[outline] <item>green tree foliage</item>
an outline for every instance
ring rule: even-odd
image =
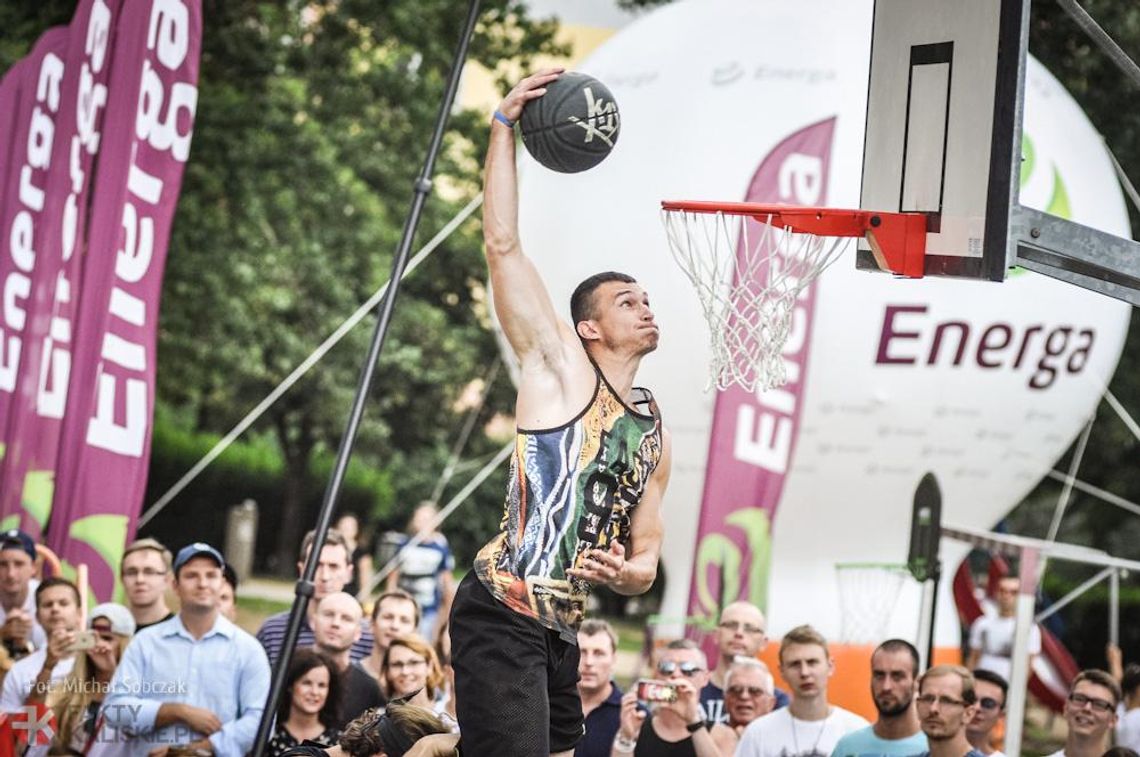
[[[160,391],[167,402],[196,409],[198,429],[217,429],[233,422],[297,365],[319,340],[387,279],[465,17],[453,2],[218,3],[207,18],[197,134],[172,247],[163,320]],[[420,465],[436,471],[460,421],[454,405],[464,387],[482,372],[496,353],[482,301],[484,275],[477,224],[469,223],[447,241],[402,288],[358,446],[360,456],[392,470],[398,502],[377,502],[376,512],[403,512],[428,492],[400,487]],[[309,494],[313,452],[334,449],[340,438],[371,330],[367,320],[266,415],[286,462],[277,551],[279,564],[287,565],[317,503]],[[476,192],[485,114],[455,113],[436,169],[442,188],[425,207],[419,239],[428,239]],[[511,2],[485,3],[471,56],[493,69],[503,61],[552,50],[552,26],[532,24]],[[489,442],[476,438],[471,450],[482,451]],[[502,392],[488,410],[505,407]]]
[[[169,252],[160,325],[158,401],[191,432],[222,433],[247,412],[387,279],[411,200],[414,179],[421,170],[467,8],[450,0],[343,0],[305,3],[277,0],[203,0],[204,31],[196,129]],[[446,241],[402,287],[355,454],[387,472],[393,488],[380,487],[370,514],[402,522],[411,505],[428,494],[463,419],[456,400],[497,356],[484,301],[484,271],[478,222],[472,220]],[[290,567],[301,533],[312,523],[317,503],[313,457],[331,455],[340,440],[373,324],[368,318],[264,416],[251,435],[273,438],[283,458],[284,485],[277,502],[262,502],[263,514],[276,520],[277,564]],[[477,193],[487,114],[454,110],[436,169],[436,190],[424,209],[417,243],[427,240]],[[468,57],[491,69],[528,64],[533,55],[556,53],[554,22],[534,22],[518,0],[486,0]],[[23,55],[47,26],[69,22],[74,3],[24,3],[0,8],[6,32],[0,55],[4,68]],[[476,500],[482,539],[499,515],[502,486],[487,485]],[[193,486],[161,516],[185,521],[198,504],[218,507]],[[507,382],[501,380],[483,415],[510,408]],[[483,456],[499,445],[477,433],[466,453]]]

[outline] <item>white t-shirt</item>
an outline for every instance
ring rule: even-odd
[[[1016,619],[1012,617],[1003,617],[996,615],[983,615],[974,621],[970,628],[969,645],[971,650],[980,650],[981,654],[977,667],[995,672],[1008,680],[1010,675]],[[1041,648],[1040,632],[1036,624],[1030,630],[1028,649],[1030,655],[1040,654]]]
[[[47,649],[40,649],[15,663],[4,678],[0,698],[0,712],[17,712],[24,704],[44,664]],[[70,673],[74,664],[74,658],[70,657],[57,663],[52,671],[50,682],[56,682],[62,680]]]
[[[1119,718],[1115,731],[1116,745],[1129,748],[1135,751],[1140,751],[1140,708],[1135,708],[1130,710],[1119,712]]]
[[[736,757],[828,757],[841,737],[850,732],[868,726],[869,722],[856,714],[833,705],[826,719],[815,721],[806,721],[793,718],[788,707],[776,710],[755,720],[745,728],[735,753]]]
[[[31,641],[34,649],[40,649],[45,646],[47,638],[45,632],[36,619],[36,611],[35,592],[41,582],[35,579],[29,579],[27,595],[21,609],[31,617],[32,621]],[[8,612],[0,605],[0,625],[6,623]]]

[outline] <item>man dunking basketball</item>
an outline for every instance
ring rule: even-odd
[[[562,69],[549,69],[523,79],[503,100],[492,124],[484,177],[484,238],[497,316],[522,368],[516,407],[517,434],[501,531],[477,554],[473,570],[458,588],[450,620],[462,754],[477,757],[496,754],[529,757],[570,754],[583,732],[582,710],[576,685],[578,662],[576,636],[591,585],[604,585],[629,596],[647,591],[655,579],[662,535],[661,502],[670,471],[670,443],[650,392],[632,386],[642,357],[657,348],[659,335],[645,290],[627,275],[610,272],[591,276],[578,286],[570,302],[574,329],[559,318],[535,266],[521,250],[517,224],[518,198],[513,125],[527,103],[543,95]]]

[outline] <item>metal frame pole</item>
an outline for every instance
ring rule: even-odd
[[[379,313],[335,463],[322,503],[315,532],[315,538],[300,579],[296,585],[294,602],[289,615],[285,637],[273,671],[270,689],[259,724],[252,753],[254,757],[263,757],[277,707],[283,688],[285,674],[291,661],[301,622],[314,591],[313,580],[350,458],[390,321],[402,277],[410,256],[411,248],[422,210],[432,187],[431,178],[458,87],[460,76],[478,15],[480,0],[470,0],[468,12],[441,103],[425,161],[420,174],[414,183],[412,203],[393,262],[389,288],[379,307]]]
[[[1112,644],[1119,648],[1120,638],[1119,600],[1120,584],[1120,571],[1113,568],[1109,578],[1109,639]]]
[[[1020,586],[1016,608],[1014,644],[1012,654],[1008,695],[1004,753],[1014,755],[1020,755],[1026,705],[1030,661],[1028,651],[1030,634],[1034,624],[1034,608],[1040,558],[1040,552],[1031,546],[1021,549],[1019,570]]]

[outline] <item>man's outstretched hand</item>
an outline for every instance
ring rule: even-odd
[[[512,122],[516,122],[520,119],[524,106],[529,102],[540,97],[546,93],[546,85],[554,81],[565,69],[561,67],[554,67],[541,70],[524,78],[512,88],[499,105],[498,111]]]

